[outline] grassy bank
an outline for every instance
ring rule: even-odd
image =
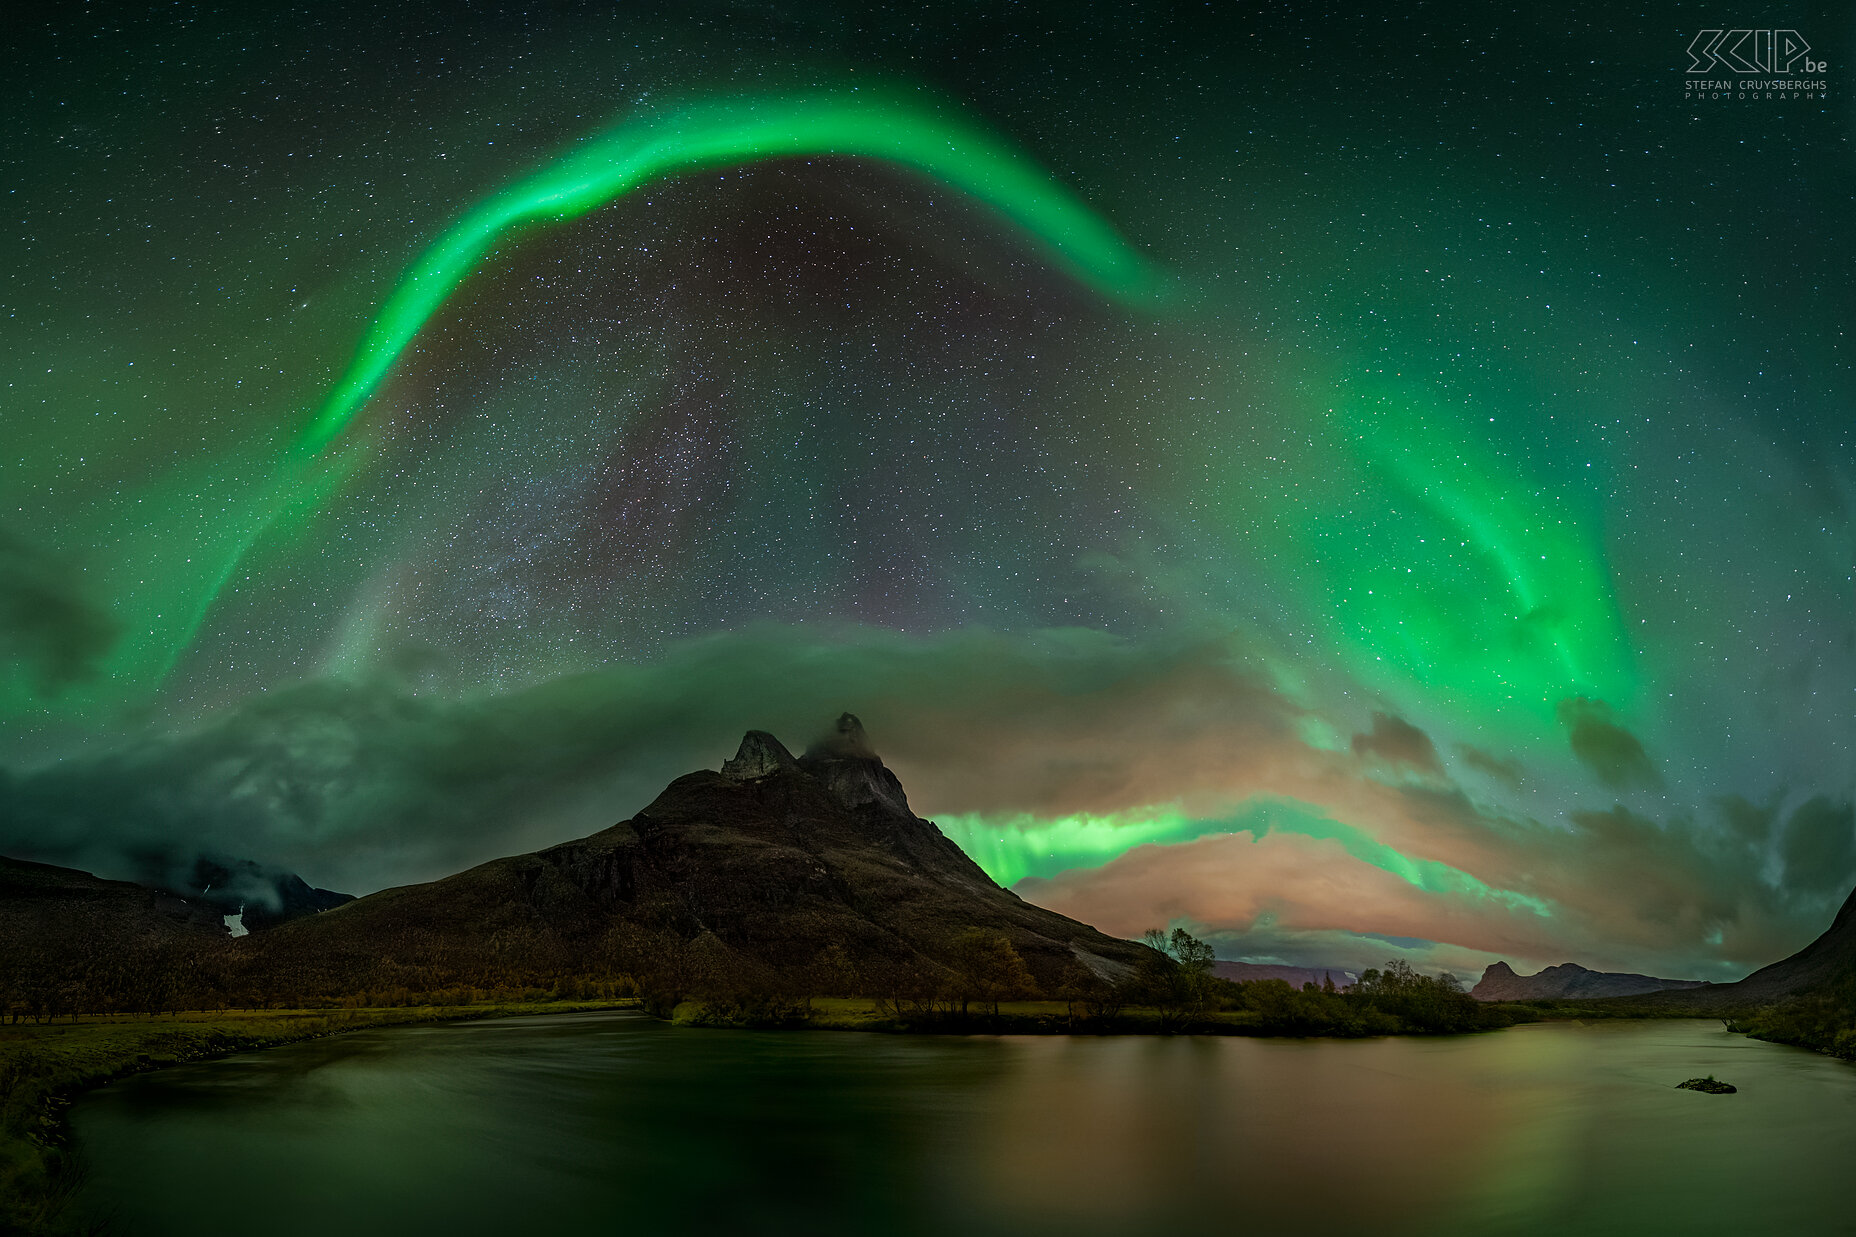
[[[1856,1060],[1856,975],[1851,975],[1780,1004],[1742,1013],[1729,1022],[1731,1028],[1761,1039],[1807,1048],[1846,1060]]]
[[[129,1074],[361,1029],[408,1024],[625,1007],[637,1002],[626,1000],[517,1002],[470,1005],[188,1013],[150,1017],[102,1016],[46,1024],[0,1026],[0,1233],[56,1232],[58,1215],[81,1180],[68,1146],[63,1114],[77,1093]]]

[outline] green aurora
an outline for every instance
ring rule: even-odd
[[[769,159],[814,156],[874,158],[912,169],[995,210],[1004,221],[1041,243],[1052,262],[1103,295],[1140,307],[1163,301],[1164,279],[1101,219],[1018,152],[977,128],[939,117],[897,96],[868,90],[856,96],[752,97],[716,101],[621,126],[480,204],[438,237],[389,294],[346,371],[293,445],[209,593],[198,602],[174,646],[116,660],[115,674],[135,679],[137,661],[156,666],[153,681],[165,677],[247,555],[280,516],[309,517],[357,463],[325,463],[320,458],[359,414],[411,341],[499,242],[527,230],[566,223],[664,177]]]
[[[1670,100],[1615,113],[1581,94],[1545,104],[1494,57],[1438,60],[1445,43],[1584,50],[1564,34],[1474,12],[1437,42],[1282,17],[1277,59],[1222,23],[1052,34],[1026,15],[985,56],[931,24],[787,64],[721,36],[614,11],[609,32],[507,57],[502,31],[476,32],[415,72],[339,30],[261,65],[176,27],[177,48],[15,86],[22,137],[5,415],[0,796],[53,862],[190,837],[362,892],[604,826],[757,726],[802,744],[812,717],[858,711],[919,805],[1001,882],[1106,872],[1137,846],[1189,869],[1221,834],[1294,834],[1401,881],[1448,909],[1534,930],[1540,956],[1718,976],[1799,942],[1856,871],[1852,534],[1844,217],[1852,184],[1844,122],[1820,105],[1694,113]],[[1250,951],[1246,924],[1197,923],[1232,956]],[[1787,213],[1747,205],[1795,180]],[[1494,931],[1444,947],[1519,949]],[[1649,36],[1617,54],[1661,66]]]
[[[1071,870],[1099,867],[1140,845],[1179,845],[1216,835],[1247,834],[1256,842],[1276,831],[1336,843],[1347,855],[1398,877],[1415,888],[1440,897],[1484,901],[1550,918],[1551,910],[1542,900],[1509,890],[1493,889],[1468,873],[1436,861],[1410,858],[1359,829],[1331,819],[1315,806],[1281,798],[1259,797],[1243,805],[1234,815],[1197,819],[1176,809],[1146,809],[1101,816],[1082,814],[1046,821],[1027,815],[990,819],[980,815],[941,816],[936,823],[996,881],[1009,887],[1027,878],[1051,878]]]
[[[1054,262],[1101,293],[1137,305],[1157,303],[1163,283],[1157,271],[1088,208],[1022,155],[977,128],[934,115],[898,96],[869,89],[857,95],[723,99],[617,128],[527,179],[492,196],[443,233],[401,280],[366,333],[351,365],[296,445],[303,453],[318,453],[340,434],[379,386],[406,346],[498,241],[518,230],[567,222],[665,176],[776,158],[838,156],[880,159],[912,169],[993,209],[1013,226],[1042,243]]]
[[[1385,497],[1371,520],[1343,522],[1324,512],[1308,530],[1307,553],[1327,571],[1334,637],[1358,648],[1361,662],[1384,660],[1405,672],[1417,687],[1490,714],[1516,701],[1546,719],[1559,701],[1575,695],[1599,696],[1624,709],[1635,703],[1631,655],[1603,559],[1603,547],[1568,496],[1554,494],[1479,443],[1473,428],[1412,389],[1369,391],[1351,399],[1342,416],[1344,431],[1358,444],[1359,462]]]

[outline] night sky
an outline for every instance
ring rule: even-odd
[[[1847,10],[1278,6],[448,5],[448,14],[254,4],[96,6],[8,20],[0,499],[0,851],[122,876],[205,850],[282,866],[358,894],[583,834],[634,813],[673,775],[722,761],[749,727],[802,746],[843,709],[858,713],[920,812],[1026,897],[1119,934],[1185,924],[1233,959],[1475,972],[1495,958],[1730,980],[1811,940],[1856,882],[1856,187]],[[1688,45],[1703,27],[1793,27],[1829,86],[1791,98],[1684,98]]]

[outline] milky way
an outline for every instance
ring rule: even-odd
[[[14,173],[0,557],[0,716],[8,738],[0,851],[123,873],[138,850],[203,848],[295,867],[318,884],[363,892],[582,833],[635,811],[672,775],[721,761],[750,726],[800,744],[844,708],[858,712],[922,812],[1024,895],[1122,934],[1187,923],[1235,959],[1474,968],[1493,958],[1728,978],[1805,941],[1856,880],[1856,486],[1847,341],[1853,262],[1847,115],[1833,98],[1700,107],[1679,97],[1685,15],[1600,31],[1469,9],[1341,20],[1113,9],[1056,19],[796,8],[718,23],[679,12],[460,17],[436,32],[334,6],[312,20],[258,6],[237,22],[140,15],[108,27],[45,26],[22,43],[6,157]],[[1604,46],[1604,85],[1515,67],[1587,63]],[[1848,32],[1800,30],[1828,55]]]
[[[261,503],[249,538],[238,545],[183,640],[192,638],[219,588],[238,570],[251,547],[307,481],[304,471],[356,416],[418,332],[496,243],[518,229],[568,221],[663,176],[699,168],[802,155],[874,157],[918,170],[992,208],[1046,245],[1055,261],[1103,293],[1138,304],[1160,298],[1161,277],[1101,221],[1012,151],[970,127],[937,119],[902,101],[883,102],[873,93],[843,97],[732,99],[629,125],[481,204],[443,234],[402,278],[366,334],[355,359],[290,450],[270,501]]]

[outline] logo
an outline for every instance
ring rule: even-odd
[[[1820,72],[1827,66],[1825,61],[1809,59],[1810,46],[1794,29],[1703,29],[1695,37],[1686,50],[1691,61],[1686,71],[1691,74],[1706,74],[1718,67],[1730,74]]]

